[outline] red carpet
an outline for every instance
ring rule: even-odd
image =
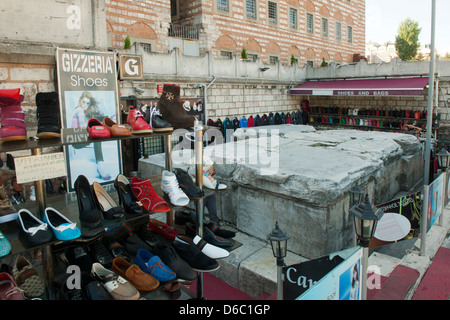
[[[450,297],[450,249],[444,247],[440,247],[431,265],[425,274],[413,297],[413,300],[448,300]]]
[[[410,288],[414,285],[418,278],[420,274],[417,270],[402,265],[398,265],[389,276],[379,291],[373,296],[368,295],[371,299],[369,300],[404,300]]]

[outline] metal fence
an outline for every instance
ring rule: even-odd
[[[194,26],[188,26],[171,24],[169,28],[169,32],[168,33],[169,37],[182,38],[182,39],[193,40],[199,40],[199,28]]]

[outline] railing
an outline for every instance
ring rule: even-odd
[[[177,25],[171,24],[169,28],[168,34],[170,38],[171,37],[180,38],[190,40],[199,40],[199,28],[194,26],[189,26]]]

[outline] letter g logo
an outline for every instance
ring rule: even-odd
[[[135,59],[130,59],[126,61],[124,65],[126,73],[131,76],[138,75],[139,73],[139,67],[137,64],[138,61]]]

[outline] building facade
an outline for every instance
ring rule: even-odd
[[[187,55],[199,55],[209,51],[217,58],[229,59],[234,55],[240,55],[244,48],[247,53],[247,59],[254,60],[261,59],[264,64],[275,64],[279,61],[285,65],[297,64],[301,67],[306,64],[319,67],[324,59],[327,62],[352,62],[355,54],[363,55],[365,51],[365,0],[212,0],[193,0],[185,1],[175,0],[153,1],[106,0],[108,37],[109,45],[113,48],[123,48],[124,40],[128,35],[132,42],[138,42],[145,46],[148,51],[157,52],[166,52],[177,46]]]

